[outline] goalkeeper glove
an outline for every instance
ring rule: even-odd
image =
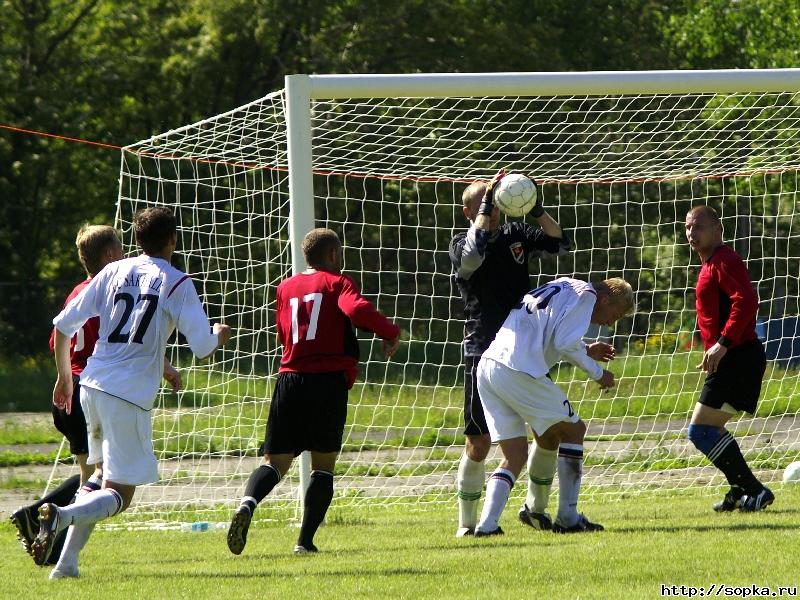
[[[542,203],[542,199],[539,190],[538,186],[535,180],[532,176],[527,176],[533,184],[536,195],[536,203],[534,207],[531,211],[531,215],[535,218],[539,218],[543,215],[545,211]]]
[[[487,187],[478,210],[478,215],[491,216],[494,207],[493,203],[494,189],[497,183],[502,179],[505,174],[505,170],[501,168],[495,176],[490,182]]]

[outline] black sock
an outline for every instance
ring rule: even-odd
[[[270,465],[261,465],[251,473],[247,482],[244,495],[241,501],[242,505],[248,506],[252,514],[260,501],[263,500],[281,479],[281,474],[276,468]]]
[[[726,431],[709,454],[714,457],[711,462],[724,473],[734,493],[742,491],[746,494],[757,494],[763,486],[753,474],[742,454],[737,442],[730,433]]]
[[[305,496],[305,504],[298,544],[309,550],[313,546],[313,539],[316,532],[323,520],[333,498],[333,474],[329,472],[316,470],[311,473],[310,483]]]
[[[52,503],[60,507],[68,506],[72,501],[80,485],[80,475],[74,475],[65,480],[57,487],[38,501],[29,507],[37,511],[39,507],[46,503]]]

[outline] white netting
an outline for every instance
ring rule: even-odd
[[[770,362],[757,417],[737,420],[731,426],[750,462],[766,480],[800,454],[800,423],[796,420],[799,348],[795,348],[800,278],[800,243],[794,218],[800,160],[800,93],[580,97],[474,98],[315,101],[312,110],[316,224],[340,231],[345,247],[345,269],[374,303],[405,330],[402,350],[387,363],[372,337],[362,334],[362,382],[352,390],[345,446],[337,472],[337,506],[399,500],[454,502],[454,480],[461,448],[463,314],[446,250],[453,235],[467,227],[459,201],[464,182],[492,176],[499,167],[532,175],[540,182],[545,206],[575,241],[571,255],[534,264],[531,285],[564,274],[581,278],[626,277],[638,292],[639,314],[620,322],[612,338],[621,356],[611,365],[621,385],[608,396],[569,366],[553,373],[588,424],[586,481],[588,494],[682,487],[698,482],[723,482],[685,439],[686,423],[703,381],[695,368],[701,355],[696,344],[693,287],[699,264],[684,241],[684,215],[691,205],[709,202],[721,211],[727,241],[744,256],[759,293]],[[193,275],[212,318],[221,318],[238,330],[236,339],[207,364],[195,363],[181,346],[168,354],[187,375],[187,392],[162,396],[153,418],[163,480],[142,490],[135,509],[148,516],[177,506],[203,510],[239,500],[244,480],[256,464],[280,351],[275,332],[274,293],[277,282],[291,273],[284,95],[277,93],[226,114],[128,147],[123,153],[118,221],[129,250],[134,245],[129,225],[134,211],[156,202],[175,207],[180,221],[177,265]],[[294,473],[269,498],[281,502],[296,494]]]

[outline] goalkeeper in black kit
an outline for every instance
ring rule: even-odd
[[[500,212],[493,202],[493,189],[503,175],[502,171],[489,183],[477,181],[469,185],[462,194],[463,211],[470,224],[469,229],[456,235],[451,241],[449,251],[455,274],[455,280],[464,302],[465,324],[464,354],[465,368],[464,390],[465,450],[459,465],[457,484],[459,515],[458,537],[473,534],[478,518],[478,506],[486,477],[484,464],[491,442],[477,387],[476,370],[482,354],[489,346],[512,308],[531,287],[528,268],[531,259],[567,253],[571,248],[571,242],[554,219],[546,213],[539,198],[531,213],[540,228],[521,222],[500,223]],[[550,467],[557,459],[557,452],[536,448],[535,443],[528,462],[529,484],[527,499],[519,514],[521,522],[538,529],[551,529],[552,523],[545,511],[549,489],[553,477],[538,478],[537,473],[553,474]],[[536,494],[537,485],[541,485],[540,494]]]

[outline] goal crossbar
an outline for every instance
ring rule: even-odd
[[[626,94],[672,94],[794,91],[800,89],[800,68],[787,69],[632,71],[495,73],[382,74],[372,75],[287,75],[287,84],[293,78],[308,78],[310,99],[419,97],[441,98],[446,97],[587,95]]]

